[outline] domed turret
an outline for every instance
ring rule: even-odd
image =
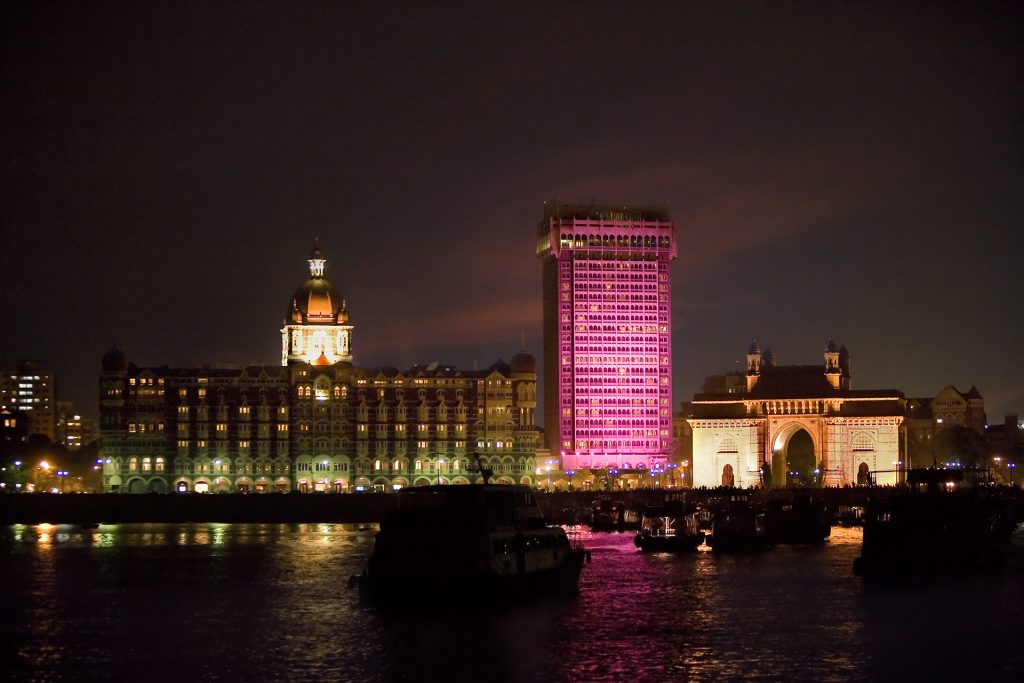
[[[297,362],[315,364],[333,364],[339,362],[352,362],[351,343],[352,326],[347,311],[346,301],[324,276],[326,260],[317,240],[307,261],[309,269],[309,277],[295,292],[290,301],[284,317],[284,326],[282,330],[282,365]]]
[[[830,337],[828,340],[825,348],[825,352],[832,353],[837,352],[837,348],[834,340]]]
[[[126,356],[115,344],[106,352],[102,358],[102,371],[105,372],[117,373],[124,372],[128,369],[128,360]]]
[[[296,291],[291,301],[285,317],[286,322],[297,324],[330,325],[348,322],[348,317],[345,301],[329,281],[323,276],[326,260],[323,256],[318,244],[315,244],[308,261],[310,276]]]
[[[536,373],[536,362],[535,358],[524,350],[513,356],[510,361],[510,370],[513,374],[530,373]]]
[[[747,354],[752,355],[760,355],[761,351],[758,343],[755,338],[750,345],[748,349]]]

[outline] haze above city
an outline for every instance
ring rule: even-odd
[[[137,365],[278,364],[281,321],[316,236],[328,258],[326,275],[346,298],[353,322],[355,363],[367,367],[432,362],[483,367],[526,348],[541,358],[541,266],[535,254],[535,227],[547,201],[670,205],[678,230],[679,258],[672,267],[674,403],[690,399],[706,375],[733,370],[754,336],[781,363],[818,363],[829,336],[850,348],[854,388],[895,388],[911,396],[934,396],[946,383],[982,391],[990,423],[1024,410],[1022,180],[1022,10],[1018,3],[978,3],[950,6],[569,3],[308,5],[147,3],[143,5],[9,5],[1,11],[0,223],[5,255],[0,277],[5,307],[0,360],[46,360],[58,375],[59,393],[95,416],[100,357],[115,341]]]

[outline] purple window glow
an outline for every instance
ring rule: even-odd
[[[670,262],[676,258],[675,228],[665,208],[597,206],[562,206],[549,203],[545,208],[545,218],[538,227],[538,254],[544,261],[545,422],[549,448],[562,456],[562,468],[650,468],[665,461],[671,451],[671,291]]]

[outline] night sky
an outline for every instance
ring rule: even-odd
[[[436,360],[469,368],[515,354],[525,333],[528,350],[541,357],[541,266],[533,250],[543,201],[670,204],[681,241],[673,269],[674,401],[688,400],[706,375],[733,369],[754,336],[784,363],[818,363],[828,336],[850,347],[854,388],[897,388],[912,396],[932,396],[948,383],[982,391],[991,423],[1024,409],[1024,240],[1020,231],[1024,207],[1024,7],[1019,3],[605,3],[227,3],[6,3],[0,11],[0,207],[3,309],[0,361],[43,358],[59,373],[59,393],[95,416],[100,358],[114,340],[140,365],[277,364],[280,357],[279,327],[316,235],[328,257],[327,275],[347,299],[355,327],[356,364],[402,366]]]

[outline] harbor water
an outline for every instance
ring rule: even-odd
[[[0,666],[5,680],[435,681],[670,681],[767,680],[830,681],[920,680],[1021,680],[1024,675],[1024,649],[1018,645],[1024,618],[1023,534],[1014,535],[1011,559],[1000,575],[867,584],[850,571],[862,540],[859,529],[835,528],[829,542],[815,546],[781,546],[756,555],[719,555],[706,550],[680,556],[639,554],[630,534],[573,530],[591,553],[576,598],[482,610],[491,596],[438,591],[427,579],[393,587],[415,609],[387,614],[361,604],[345,580],[365,566],[376,529],[336,524],[126,524],[89,528],[17,525],[0,529],[0,580],[4,613],[0,625]]]

